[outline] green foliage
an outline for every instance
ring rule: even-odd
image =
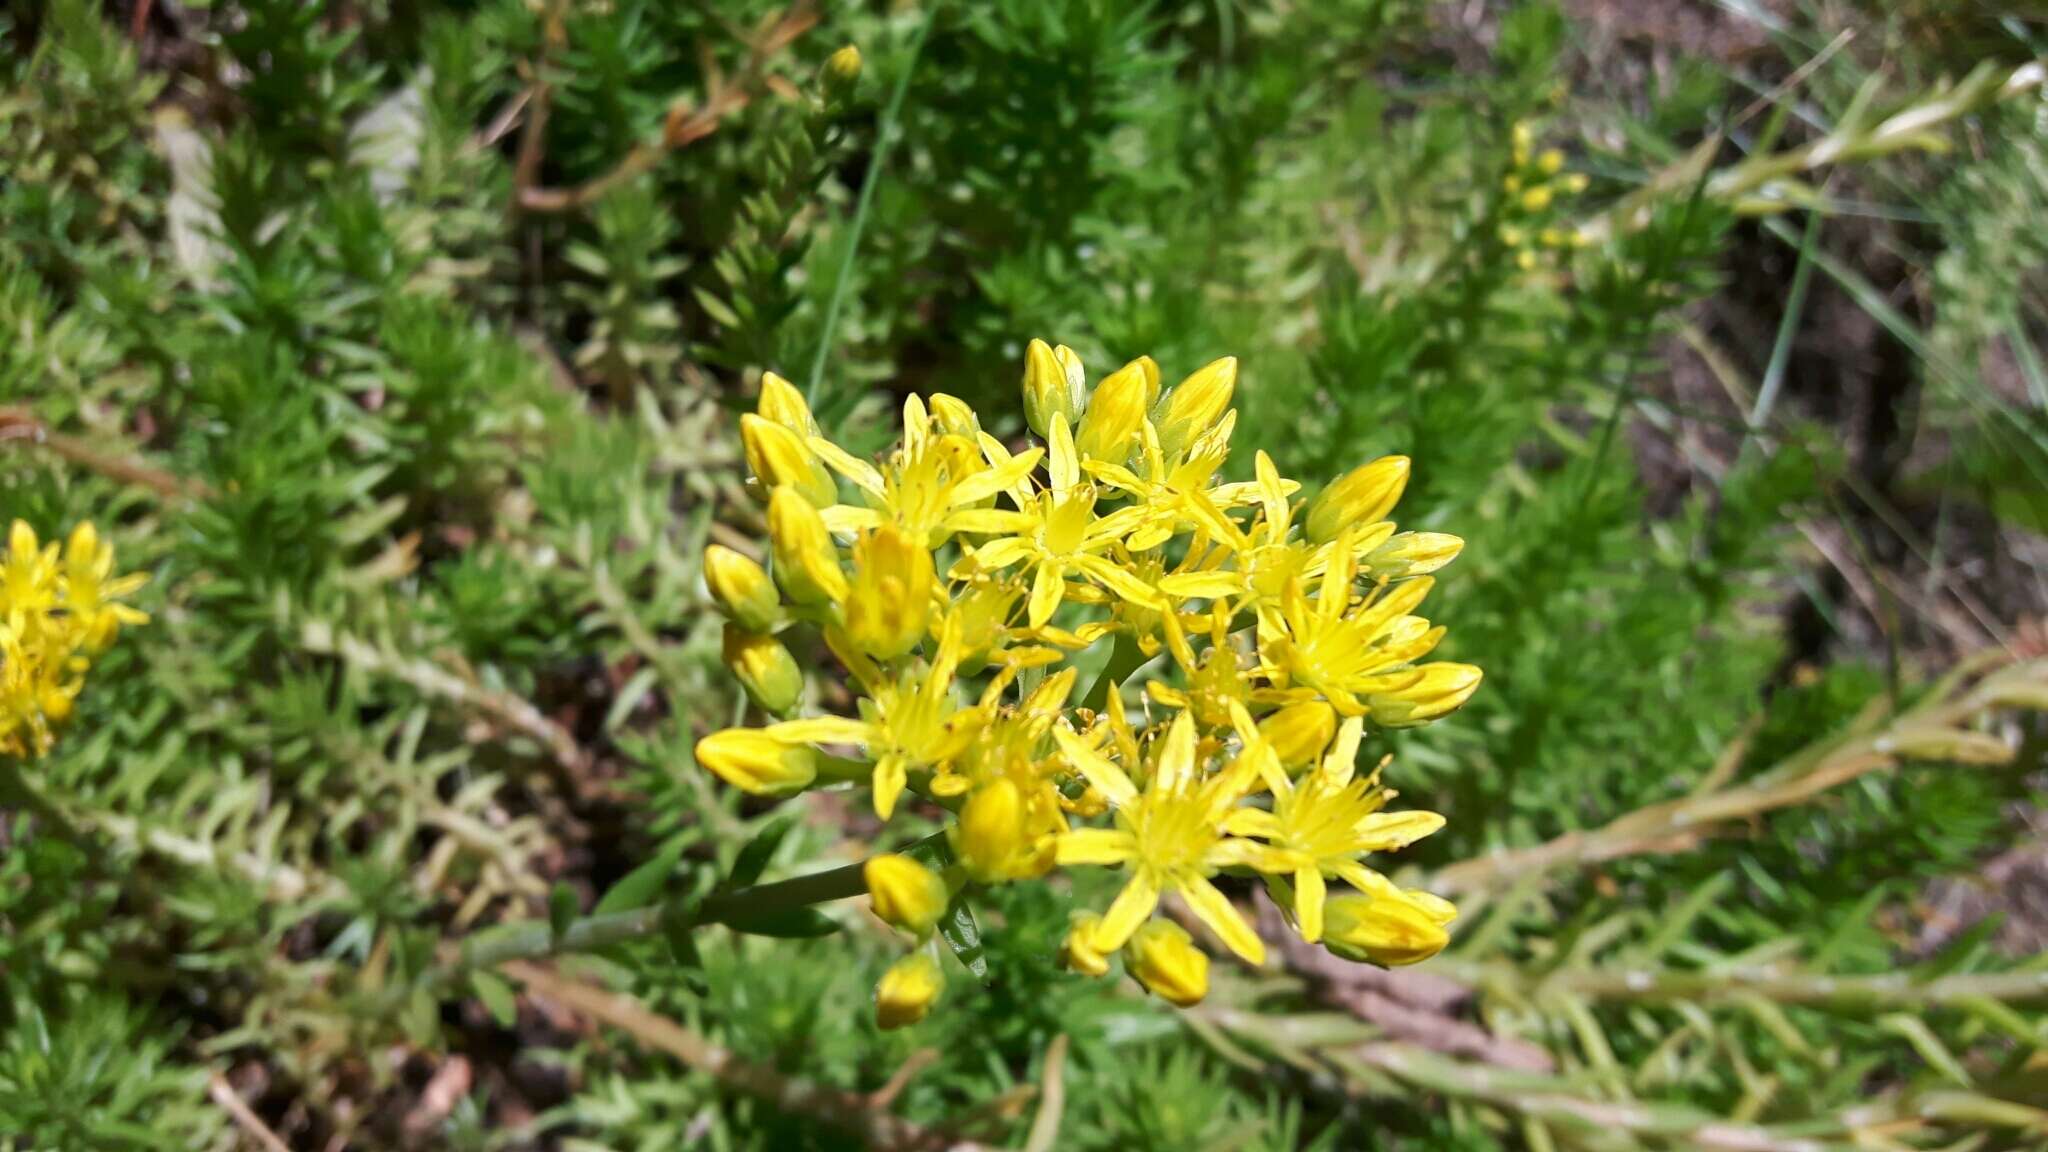
[[[1858,176],[1916,218],[1899,283],[1847,294],[1911,353],[1902,424],[1926,429],[1895,487],[1870,494],[1844,414],[1798,385],[1756,429],[1745,380],[1706,396],[1673,383],[1708,314],[1757,293],[1734,256],[1769,243],[1681,161],[1716,126],[1781,147],[1843,120],[1862,76],[1847,52],[1755,126],[1733,116],[1752,77],[1701,58],[1630,98],[1572,96],[1558,79],[1604,66],[1586,29],[1547,4],[1516,5],[1477,36],[1410,0],[828,6],[783,44],[772,3],[182,4],[131,39],[128,8],[62,0],[0,17],[0,509],[51,537],[90,518],[152,582],[53,753],[18,776],[58,812],[0,809],[0,1149],[217,1148],[236,1139],[207,1085],[226,1071],[292,1148],[856,1148],[844,1123],[697,1070],[453,957],[496,931],[535,931],[553,949],[598,910],[652,925],[556,970],[610,986],[776,1076],[866,1094],[932,1047],[886,1111],[921,1128],[1021,1147],[1065,1036],[1058,1149],[1682,1147],[1706,1124],[1849,1145],[1865,1114],[1912,1146],[2010,1136],[2040,1044],[2039,996],[1863,1004],[1716,984],[1763,969],[1801,980],[2011,975],[1980,930],[1917,944],[1922,892],[2008,846],[2039,743],[2004,765],[1912,759],[1700,838],[1473,894],[1438,974],[1471,992],[1441,1019],[1540,1049],[1552,1073],[1424,1052],[1295,975],[1222,976],[1207,1014],[1179,1017],[1121,977],[1090,981],[1053,963],[1072,906],[1118,878],[968,891],[990,978],[946,958],[946,996],[915,1030],[877,1030],[871,988],[903,946],[850,902],[798,924],[695,927],[688,916],[741,866],[769,882],[826,869],[873,828],[821,797],[790,819],[718,786],[690,760],[696,737],[738,715],[701,574],[704,547],[761,535],[730,417],[771,370],[804,384],[823,345],[818,413],[845,444],[880,444],[907,391],[965,396],[1007,437],[1025,339],[1067,342],[1098,372],[1147,353],[1175,377],[1225,353],[1242,361],[1235,477],[1265,448],[1289,474],[1325,480],[1388,452],[1415,459],[1401,525],[1467,539],[1433,596],[1448,656],[1483,666],[1487,682],[1458,717],[1370,747],[1406,798],[1451,822],[1402,863],[1430,870],[1599,828],[1718,779],[1752,782],[1918,695],[1956,653],[1859,617],[1817,641],[1783,625],[1801,602],[1837,622],[1862,610],[1802,542],[1881,501],[1946,567],[1873,577],[1885,602],[2028,606],[2022,553],[1951,556],[2043,525],[2042,135],[2034,96],[1975,117],[1957,159],[1886,158]],[[1592,186],[1534,211],[1510,188],[1518,123]],[[697,142],[664,149],[663,124],[704,104],[715,78],[749,97]],[[640,149],[653,161],[566,212],[514,204],[516,180],[558,190],[605,180]],[[475,1081],[437,1112],[423,1083],[461,1058]],[[829,655],[803,652],[812,700],[842,706]],[[858,83],[823,78],[828,54],[850,41],[866,56]],[[1516,232],[1580,225],[1589,243],[1510,243]],[[1668,997],[1607,978],[1627,971],[1684,985]],[[540,102],[534,171],[517,171]]]

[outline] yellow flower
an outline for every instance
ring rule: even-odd
[[[1291,783],[1284,776],[1270,781],[1273,791],[1272,809],[1238,808],[1225,821],[1226,832],[1265,840],[1276,851],[1273,863],[1291,869],[1297,923],[1303,939],[1315,943],[1324,933],[1325,876],[1336,876],[1362,891],[1374,891],[1379,879],[1359,861],[1366,854],[1396,850],[1437,831],[1445,822],[1439,814],[1422,811],[1387,813],[1380,811],[1393,795],[1378,786],[1377,775],[1363,780],[1355,778],[1355,756],[1362,734],[1361,718],[1346,719],[1322,764]]]
[[[754,795],[785,795],[799,792],[810,786],[817,776],[817,756],[811,749],[801,744],[778,738],[764,730],[736,728],[715,732],[700,739],[695,748],[696,761],[733,786]]]
[[[65,606],[87,654],[98,654],[113,643],[121,626],[146,623],[149,617],[144,613],[118,601],[140,589],[148,580],[142,573],[113,577],[114,553],[111,543],[102,542],[90,521],[77,524],[67,542],[64,555]]]
[[[803,680],[774,630],[817,628],[855,693],[851,715],[801,716],[706,736],[697,749],[706,768],[748,791],[773,795],[863,778],[884,821],[913,787],[944,820],[955,867],[942,876],[901,856],[879,856],[864,868],[876,916],[926,940],[926,950],[895,965],[877,988],[877,1019],[890,1028],[920,1020],[941,991],[930,935],[961,876],[978,884],[1020,883],[1062,866],[1118,866],[1124,884],[1104,912],[1074,912],[1059,962],[1076,972],[1103,975],[1117,950],[1135,979],[1172,1004],[1193,1004],[1207,992],[1209,961],[1181,925],[1153,917],[1161,900],[1174,894],[1236,954],[1258,963],[1265,945],[1216,884],[1220,873],[1260,877],[1306,936],[1343,955],[1406,964],[1442,948],[1455,908],[1425,893],[1404,891],[1368,865],[1371,853],[1396,850],[1442,825],[1432,812],[1389,813],[1376,777],[1358,780],[1354,760],[1367,721],[1385,729],[1427,723],[1464,703],[1480,680],[1469,665],[1421,663],[1444,633],[1414,612],[1462,542],[1446,533],[1398,532],[1389,517],[1410,475],[1406,457],[1386,457],[1350,472],[1308,503],[1263,450],[1247,483],[1223,480],[1235,427],[1236,360],[1216,359],[1162,395],[1159,365],[1136,358],[1090,389],[1073,350],[1031,340],[1021,384],[1027,424],[1040,439],[1013,453],[963,400],[941,394],[903,400],[901,443],[872,463],[825,439],[799,391],[777,375],[764,376],[757,411],[742,421],[749,462],[768,488],[769,569],[721,548],[706,552],[705,584],[728,617],[727,659],[751,696],[766,709],[793,707]],[[1116,682],[1101,682],[1076,706],[1079,675],[1093,661],[1068,657],[1114,635],[1123,656],[1174,656],[1145,686],[1150,715],[1130,711]],[[68,683],[42,665],[9,656],[0,677],[40,670],[12,699],[49,698],[35,724],[65,705]],[[1517,127],[1513,194],[1555,187],[1528,126]],[[1497,226],[1513,250],[1552,226],[1510,203]],[[41,562],[31,540],[22,571]],[[22,641],[0,628],[7,653]]]
[[[1099,519],[1093,514],[1098,495],[1095,486],[1082,484],[1074,445],[1063,420],[1054,418],[1050,449],[1049,487],[1020,498],[1021,509],[1004,521],[990,520],[989,525],[1007,524],[1012,530],[983,544],[974,552],[974,560],[984,570],[995,571],[1029,560],[1033,574],[1027,607],[1027,623],[1034,629],[1046,624],[1065,596],[1065,579],[1070,575],[1089,577],[1117,595],[1143,603],[1153,603],[1153,593],[1126,571],[1102,556],[1142,515],[1142,510],[1124,509]]]
[[[863,65],[862,54],[856,45],[848,44],[833,52],[828,58],[824,67],[825,74],[835,83],[843,86],[852,84],[859,78]]]
[[[1267,663],[1267,674],[1277,680],[1296,682],[1324,696],[1344,716],[1362,715],[1369,707],[1360,697],[1394,692],[1420,684],[1424,674],[1412,663],[1435,647],[1444,631],[1409,613],[1425,597],[1433,583],[1429,576],[1382,588],[1353,608],[1351,584],[1356,565],[1348,531],[1339,541],[1322,579],[1319,598],[1310,600],[1298,581],[1291,582],[1281,604],[1279,632],[1261,642],[1261,656]]]
[[[794,603],[806,606],[833,605],[845,599],[848,589],[829,531],[815,506],[786,485],[771,491],[768,520],[776,580]]]
[[[122,626],[146,623],[147,615],[119,601],[147,582],[143,574],[113,576],[114,552],[89,522],[77,525],[61,551],[56,544],[44,545],[27,522],[16,520],[10,525],[7,551],[0,558],[0,755],[35,756],[47,752],[54,738],[54,728],[70,718],[91,660],[115,641]]]
[[[725,665],[741,683],[749,698],[765,712],[784,714],[797,704],[803,690],[803,675],[789,651],[772,636],[749,631],[735,622],[727,622],[722,637],[722,658]]]
[[[781,620],[781,603],[774,584],[760,564],[738,552],[719,544],[711,544],[705,550],[703,560],[704,575],[707,588],[720,607],[738,624],[758,632],[771,631]]]
[[[1178,1007],[1188,1007],[1200,1002],[1208,992],[1209,958],[1195,945],[1187,930],[1170,920],[1151,920],[1137,931],[1123,949],[1126,968],[1147,990]]]
[[[1183,711],[1169,725],[1152,777],[1142,793],[1123,771],[1064,728],[1055,731],[1063,752],[1089,782],[1114,805],[1115,829],[1075,829],[1059,837],[1057,858],[1060,865],[1128,865],[1131,872],[1121,893],[1104,914],[1091,943],[1104,953],[1121,947],[1153,913],[1163,892],[1177,892],[1192,910],[1234,952],[1251,964],[1263,963],[1264,943],[1209,877],[1222,868],[1250,863],[1262,854],[1258,844],[1223,833],[1222,823],[1256,774],[1250,757],[1242,757],[1227,771],[1204,778],[1196,766],[1196,733],[1192,718]]]
[[[920,937],[930,933],[948,905],[949,894],[942,878],[919,862],[903,855],[883,854],[869,858],[862,868],[875,916],[894,927]]]
[[[912,542],[894,525],[886,524],[862,535],[853,548],[853,580],[843,608],[845,633],[852,645],[876,659],[889,660],[908,654],[925,638],[935,575],[931,555],[921,542]]]
[[[837,630],[826,633],[828,641],[868,695],[860,702],[861,718],[817,717],[784,721],[765,730],[780,740],[802,743],[841,743],[862,745],[873,762],[872,785],[875,810],[884,820],[890,817],[912,770],[928,770],[949,761],[970,743],[986,717],[979,707],[961,709],[951,693],[960,650],[958,629],[949,623],[927,668],[908,667],[891,677],[865,655],[844,646]]]
[[[903,446],[892,455],[885,471],[859,459],[822,437],[813,437],[808,444],[815,453],[861,492],[866,506],[838,505],[826,510],[826,522],[835,532],[868,529],[892,522],[910,538],[936,549],[954,533],[995,531],[1011,522],[985,505],[999,493],[1013,488],[1035,467],[1043,452],[1035,447],[1013,458],[993,438],[984,436],[978,442],[955,432],[936,429],[922,401],[913,395],[905,400]],[[995,513],[996,528],[986,526],[989,513]],[[990,458],[991,451],[1002,454],[999,461]]]
[[[1323,916],[1327,932],[1325,944],[1330,951],[1345,958],[1393,967],[1418,963],[1439,953],[1449,942],[1447,927],[1456,917],[1455,907],[1428,893],[1401,889],[1383,879],[1372,893],[1345,894],[1328,899]]]
[[[921,951],[902,958],[886,970],[877,985],[876,996],[877,1023],[885,1031],[912,1025],[922,1020],[943,991],[944,978],[935,960]]]

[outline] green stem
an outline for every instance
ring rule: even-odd
[[[577,919],[558,935],[545,920],[522,921],[481,932],[464,943],[453,967],[459,970],[491,967],[512,959],[530,959],[563,952],[587,952],[653,935],[662,930],[668,912],[664,903]],[[715,893],[698,905],[688,924],[691,929],[727,922],[740,916],[755,917],[776,911],[819,904],[862,895],[867,891],[864,874],[865,860],[853,864],[780,881]],[[908,853],[944,834],[939,833],[902,849]]]
[[[1128,632],[1119,631],[1116,635],[1115,646],[1107,663],[1097,677],[1082,700],[1082,707],[1099,710],[1105,706],[1112,686],[1121,683],[1145,663],[1146,659],[1135,638]]]
[[[908,46],[905,62],[879,124],[875,148],[859,194],[846,249],[840,263],[822,322],[816,350],[806,385],[806,399],[814,410],[821,407],[819,396],[825,363],[832,349],[837,324],[852,277],[853,269],[872,202],[900,126],[900,112],[924,42],[935,20],[940,5],[935,0]]]
[[[0,758],[0,806],[17,808],[35,817],[50,833],[81,847],[89,846],[85,834],[76,823],[27,778],[20,764],[12,759]]]

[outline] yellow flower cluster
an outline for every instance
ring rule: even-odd
[[[1261,962],[1263,942],[1212,879],[1221,872],[1262,878],[1306,939],[1378,964],[1414,963],[1440,950],[1455,909],[1434,895],[1402,889],[1363,862],[1436,831],[1439,815],[1382,810],[1393,794],[1354,768],[1364,728],[1421,726],[1459,707],[1479,684],[1477,667],[1423,661],[1445,632],[1414,612],[1462,541],[1436,532],[1400,532],[1388,518],[1408,480],[1409,460],[1392,456],[1359,467],[1305,503],[1263,451],[1248,482],[1221,480],[1235,422],[1236,360],[1217,360],[1165,391],[1155,362],[1141,357],[1089,386],[1073,351],[1032,341],[1022,382],[1027,423],[1038,439],[1017,449],[985,431],[970,406],[946,394],[904,402],[902,444],[879,464],[858,458],[822,437],[800,393],[780,377],[766,376],[757,411],[740,418],[746,459],[766,501],[772,573],[736,551],[713,545],[705,559],[706,584],[729,618],[726,659],[754,702],[778,720],[706,735],[696,747],[700,764],[746,792],[778,796],[841,781],[865,784],[885,821],[911,792],[951,816],[944,876],[902,856],[876,857],[866,872],[877,915],[924,942],[960,887],[1040,877],[1059,866],[1123,867],[1123,891],[1104,912],[1078,916],[1062,952],[1070,968],[1099,975],[1120,949],[1128,971],[1163,999],[1186,1005],[1206,992],[1208,960],[1179,925],[1153,916],[1169,892],[1245,961]],[[805,678],[776,633],[799,623],[817,628],[859,691],[857,715],[801,715]],[[885,1023],[915,1021],[940,993],[936,968],[913,955],[884,979],[877,1004]],[[1108,677],[1162,656],[1177,673],[1149,681],[1140,718]],[[1077,705],[1075,655],[1112,639],[1116,669]]]
[[[16,519],[11,526],[6,553],[0,556],[0,755],[24,758],[44,754],[53,742],[53,730],[70,716],[90,662],[114,641],[122,625],[144,623],[146,615],[118,601],[145,583],[144,575],[113,576],[113,550],[89,523],[79,524],[61,550],[57,544],[42,545],[30,525]]]
[[[1512,168],[1503,178],[1503,190],[1509,195],[1501,210],[1498,235],[1503,245],[1514,251],[1519,268],[1532,271],[1542,262],[1542,252],[1582,247],[1587,239],[1576,229],[1559,223],[1559,197],[1579,195],[1589,186],[1585,173],[1564,173],[1565,154],[1554,148],[1537,151],[1533,125],[1521,121],[1512,128]]]

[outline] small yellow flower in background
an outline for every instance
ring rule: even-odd
[[[1591,184],[1585,172],[1566,172],[1567,155],[1557,148],[1535,150],[1535,127],[1525,122],[1513,125],[1511,167],[1501,181],[1507,198],[1500,206],[1494,234],[1520,269],[1531,272],[1543,266],[1546,260],[1580,246],[1576,231],[1561,220],[1566,207],[1562,198],[1583,194]]]
[[[1478,668],[1425,660],[1445,631],[1417,614],[1437,572],[1463,545],[1447,533],[1401,531],[1391,518],[1411,476],[1409,459],[1385,456],[1333,480],[1310,502],[1267,452],[1255,452],[1252,481],[1227,480],[1240,365],[1217,358],[1168,390],[1150,357],[1132,359],[1089,389],[1080,356],[1064,345],[1030,341],[1020,387],[1029,440],[950,395],[904,399],[901,443],[876,461],[857,457],[823,435],[798,392],[778,376],[764,377],[758,410],[742,419],[748,463],[767,498],[769,569],[722,548],[706,552],[706,585],[731,622],[728,660],[770,722],[708,734],[697,745],[700,764],[742,790],[769,796],[863,780],[884,822],[908,809],[944,825],[944,871],[886,853],[864,867],[877,916],[923,938],[951,902],[987,885],[1027,882],[1060,868],[1115,868],[1120,890],[1104,909],[1077,912],[1058,959],[1071,972],[1102,976],[1118,952],[1135,979],[1165,1000],[1185,1006],[1207,993],[1209,960],[1187,928],[1157,915],[1162,901],[1177,901],[1227,950],[1258,964],[1266,945],[1228,894],[1244,882],[1265,883],[1306,939],[1375,964],[1414,963],[1444,946],[1455,908],[1386,879],[1376,861],[1443,826],[1433,812],[1385,810],[1394,794],[1355,770],[1365,732],[1426,724],[1461,706],[1481,683]],[[837,714],[781,716],[801,693],[776,632],[813,628],[842,666],[856,700]],[[884,1027],[922,1019],[942,984],[929,943],[883,976],[876,1007]],[[1105,677],[1079,702],[1105,642],[1117,646],[1119,678],[1138,660],[1161,658],[1136,707]],[[1561,175],[1526,128],[1517,132],[1519,193]],[[1543,221],[1502,220],[1503,236],[1539,236]]]
[[[825,74],[838,84],[849,85],[858,79],[863,69],[862,54],[856,45],[848,44],[833,52],[828,58],[825,65]]]
[[[929,934],[945,910],[950,897],[944,880],[924,865],[906,856],[882,853],[865,862],[863,871],[875,915],[892,926],[919,937]]]
[[[915,1024],[924,1018],[943,991],[944,978],[936,962],[929,954],[919,951],[902,958],[887,969],[878,983],[876,993],[877,1024],[886,1031]]]
[[[121,601],[139,589],[148,577],[138,574],[114,576],[114,550],[89,522],[77,525],[63,546],[42,543],[30,525],[18,519],[10,525],[6,553],[0,559],[0,755],[27,757],[44,755],[55,740],[55,729],[72,715],[92,660],[113,644],[122,627],[146,623],[148,616]]]

